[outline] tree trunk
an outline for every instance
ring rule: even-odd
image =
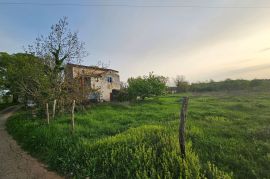
[[[12,97],[12,102],[14,103],[18,103],[19,99],[18,95],[13,94]]]
[[[54,120],[55,116],[56,104],[56,100],[54,100],[53,107],[53,112],[52,117]]]

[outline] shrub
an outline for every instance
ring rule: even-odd
[[[143,101],[146,97],[150,97],[164,94],[166,89],[166,81],[167,81],[165,77],[161,76],[154,75],[153,73],[149,73],[149,75],[148,76],[133,78],[129,78],[128,81],[128,93],[130,98],[133,99],[137,99],[137,97],[141,98]]]
[[[124,101],[129,101],[130,99],[130,98],[127,88],[123,88],[121,89],[116,92],[115,91],[115,96],[113,98],[117,101],[123,102]]]

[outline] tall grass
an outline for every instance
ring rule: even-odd
[[[187,125],[187,158],[184,163],[180,157],[177,137],[178,125],[178,115],[181,96],[166,96],[148,100],[144,102],[133,103],[129,105],[125,104],[102,104],[92,107],[84,113],[77,113],[75,117],[75,134],[70,133],[70,116],[60,116],[48,126],[40,119],[32,119],[25,110],[16,114],[7,122],[7,129],[22,146],[33,155],[45,162],[52,169],[66,176],[77,178],[159,178],[181,178],[184,174],[189,178],[269,178],[269,156],[270,146],[269,137],[270,95],[262,93],[242,94],[220,93],[208,94],[191,94]]]
[[[15,128],[11,129],[15,137],[21,141],[24,148],[31,152],[34,155],[45,161],[51,168],[67,176],[71,176],[77,178],[86,178],[84,177],[96,178],[180,178],[184,175],[188,178],[203,178],[207,176],[210,178],[217,175],[223,178],[231,178],[229,175],[217,169],[213,164],[209,164],[213,168],[202,168],[197,155],[192,151],[190,142],[187,147],[187,157],[185,161],[181,159],[178,148],[177,137],[163,126],[153,125],[146,125],[136,128],[132,128],[120,134],[110,137],[106,137],[93,142],[86,139],[82,139],[75,135],[62,133],[60,129],[53,125],[48,127],[44,124],[40,124],[32,121],[17,120],[12,120],[7,126],[14,125],[12,122],[16,122],[17,127],[19,122],[22,127]]]

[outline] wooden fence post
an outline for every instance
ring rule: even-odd
[[[75,127],[74,118],[74,114],[75,104],[75,100],[73,100],[72,109],[71,114],[72,112],[72,130],[73,132]]]
[[[187,116],[188,103],[189,99],[188,97],[183,97],[182,103],[182,107],[180,115],[180,119],[179,132],[179,140],[181,155],[182,159],[185,159],[186,155],[185,146],[185,123]]]
[[[50,120],[49,117],[50,119],[49,114],[49,110],[48,103],[46,103],[46,110],[47,120],[47,124],[51,123],[50,122]]]
[[[56,100],[55,98],[53,105],[53,112],[52,117],[54,120],[55,116],[56,104]]]

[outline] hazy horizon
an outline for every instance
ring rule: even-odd
[[[38,35],[47,35],[51,25],[56,23],[62,16],[67,16],[72,31],[79,31],[79,38],[86,43],[86,49],[90,55],[84,59],[84,65],[94,65],[99,61],[109,64],[111,68],[118,70],[122,81],[126,81],[127,77],[145,75],[152,71],[160,75],[171,77],[178,75],[184,75],[188,81],[194,82],[212,79],[216,81],[227,79],[242,79],[269,78],[270,74],[270,3],[265,0],[256,1],[250,0],[240,2],[235,0],[219,1],[203,0],[185,1],[168,1],[164,2],[158,1],[106,1],[102,0],[95,4],[104,5],[109,3],[115,6],[79,6],[12,4],[0,4],[0,51],[5,51],[9,53],[23,52],[22,47],[32,43]],[[86,4],[93,1],[77,1],[75,2]],[[61,3],[62,1],[49,1],[45,3]],[[127,4],[131,6],[118,6]],[[71,3],[75,1],[64,1]]]

